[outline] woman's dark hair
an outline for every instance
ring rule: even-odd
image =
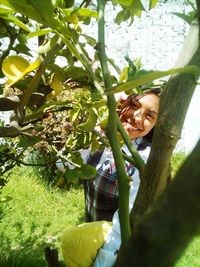
[[[118,109],[118,113],[119,117],[123,116],[130,108],[137,108],[138,102],[138,100],[148,94],[155,94],[156,96],[160,96],[161,92],[162,91],[158,88],[154,88],[150,89],[144,90],[142,94],[133,94],[128,96],[126,100],[122,103],[121,104]],[[138,150],[142,150],[148,146],[150,146],[153,138],[154,128],[156,127],[153,127],[151,131],[146,135],[143,138],[142,142],[139,144],[138,149]],[[137,144],[137,139],[136,142]]]

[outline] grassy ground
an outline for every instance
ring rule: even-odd
[[[199,255],[200,247],[200,236],[196,236],[198,237],[194,237],[193,239],[185,250],[185,251],[181,257],[177,262],[175,265],[175,267],[199,267],[200,265],[200,259]],[[180,153],[177,153],[172,156],[172,176],[174,176],[185,159],[185,154],[182,152],[178,152]]]
[[[56,188],[46,184],[42,180],[37,177],[31,168],[21,168],[14,169],[6,186],[4,187],[0,196],[0,239],[0,267],[48,267],[44,257],[44,248],[48,246],[59,248],[59,239],[62,232],[65,227],[69,227],[83,222],[84,206],[83,192],[81,187],[73,187],[68,191]],[[200,267],[200,262],[199,254],[200,248],[200,237],[195,237],[186,250],[184,254],[177,263],[175,267]],[[184,154],[180,154],[173,158],[173,173],[174,175],[184,158]],[[62,262],[62,257],[60,254],[60,259]]]
[[[59,247],[59,237],[65,227],[69,227],[83,222],[83,213],[84,209],[83,192],[80,188],[73,188],[69,191],[65,191],[57,188],[52,188],[37,178],[31,168],[19,168],[14,170],[7,185],[3,188],[3,192],[0,196],[1,202],[1,210],[3,210],[0,222],[0,242],[1,246],[0,255],[0,267],[43,267],[47,266],[44,257],[43,251],[46,246]]]
[[[193,239],[186,249],[185,251],[179,260],[176,264],[175,267],[199,267],[200,265],[200,259],[199,255],[200,249],[200,236],[198,236],[194,238]]]

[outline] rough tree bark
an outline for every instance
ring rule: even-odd
[[[161,96],[161,101],[157,125],[155,131],[151,152],[145,169],[141,177],[141,183],[138,195],[132,211],[132,220],[136,220],[144,214],[144,213],[158,197],[162,194],[165,189],[169,172],[169,167],[172,153],[181,135],[181,132],[186,114],[196,85],[195,78],[194,76],[187,74],[181,74],[171,77]],[[192,26],[189,33],[176,67],[188,65],[196,65],[200,67],[200,49],[198,37],[198,24]]]
[[[200,170],[199,166],[200,158],[200,140],[191,154],[187,159],[178,172],[173,181],[169,186],[165,193],[158,199],[154,205],[154,209],[146,215],[142,222],[135,227],[131,238],[121,252],[116,263],[115,267],[153,267],[157,266],[168,267],[172,267],[194,235],[200,232]]]

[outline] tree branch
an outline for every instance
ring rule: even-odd
[[[18,96],[15,96],[11,97],[0,97],[0,111],[3,111],[16,110],[20,101],[20,98]]]
[[[118,125],[118,129],[122,137],[130,152],[132,156],[134,163],[134,165],[139,171],[141,175],[141,171],[144,169],[145,165],[144,161],[143,160],[140,156],[137,151],[134,147],[129,137],[128,136],[128,135],[122,125],[120,120],[119,119],[118,117],[117,121]]]
[[[16,158],[17,157],[12,156],[12,155],[0,152],[0,155],[6,156],[9,160],[13,160],[15,163],[20,164],[26,166],[42,166],[40,167],[45,166],[47,166],[51,164],[55,164],[56,160],[51,161],[44,163],[31,163],[25,162]]]
[[[170,185],[167,190],[156,202],[150,213],[143,218],[142,222],[137,225],[136,226],[132,235],[124,250],[122,250],[115,266],[118,267],[136,267],[140,266],[145,267],[153,267],[157,266],[168,267],[174,266],[175,262],[181,255],[192,238],[194,236],[199,233],[200,215],[200,199],[199,195],[200,181],[200,170],[199,166],[200,158],[200,140],[192,152],[177,173],[173,181]]]
[[[110,148],[110,143],[108,142],[103,138],[102,137],[99,133],[99,132],[94,130],[94,133],[98,136],[101,143],[107,147]],[[124,159],[133,165],[136,166],[136,163],[133,157],[131,157],[126,154],[122,152],[122,155]],[[134,156],[135,158],[135,153]]]
[[[119,188],[119,216],[121,233],[122,243],[122,247],[126,240],[130,237],[130,231],[129,208],[129,184],[127,175],[125,170],[125,166],[121,151],[121,148],[117,136],[117,121],[116,102],[114,97],[112,94],[107,96],[109,113],[108,124],[106,128],[106,132],[111,146],[115,163],[118,180]],[[100,61],[104,79],[105,87],[105,91],[109,91],[111,89],[112,85],[111,79],[107,64],[107,58],[105,50],[105,44],[104,27],[105,23],[104,16],[106,0],[97,0],[98,8],[98,12],[99,16],[98,21],[98,38],[97,51]]]
[[[45,65],[49,63],[49,61],[57,52],[60,48],[62,44],[61,45],[61,40],[58,40],[55,46],[49,51],[41,64],[37,70],[30,83],[24,93],[18,107],[18,111],[20,116],[21,121],[24,116],[24,108],[29,102],[32,94],[37,88],[39,84],[43,73],[45,68]]]
[[[197,15],[198,25],[200,25],[200,1],[198,0],[196,0],[197,10]],[[199,31],[199,40],[200,38],[200,29]]]
[[[0,127],[0,137],[16,137],[20,135],[21,134],[20,130],[16,127],[12,126],[7,126],[9,127]]]

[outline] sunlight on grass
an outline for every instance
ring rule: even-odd
[[[199,255],[200,249],[200,236],[197,237],[196,236],[188,246],[183,254],[175,266],[176,267],[199,267],[200,265],[200,259]]]
[[[185,251],[175,265],[175,267],[199,267],[200,265],[200,259],[199,255],[200,247],[200,236],[194,238],[193,239],[190,243],[185,250]],[[180,167],[183,163],[186,158],[186,154],[183,152],[177,152],[173,154],[172,159],[172,177],[174,177],[174,176]]]
[[[186,158],[186,154],[185,153],[180,151],[180,152],[173,153],[171,161],[172,173],[172,177],[174,177],[176,173],[181,166],[184,162]]]
[[[13,173],[9,180],[8,184],[3,189],[3,191],[0,197],[3,211],[3,217],[1,221],[0,236],[1,249],[0,256],[0,266],[31,266],[29,262],[34,259],[35,265],[33,264],[32,266],[44,266],[43,252],[44,246],[59,247],[59,238],[64,228],[79,224],[83,221],[84,209],[83,190],[80,188],[71,188],[70,191],[66,191],[56,188],[52,188],[42,182],[34,176],[34,174],[30,168],[17,168]],[[7,261],[12,261],[12,265],[6,265]],[[39,263],[41,260],[41,265]]]

